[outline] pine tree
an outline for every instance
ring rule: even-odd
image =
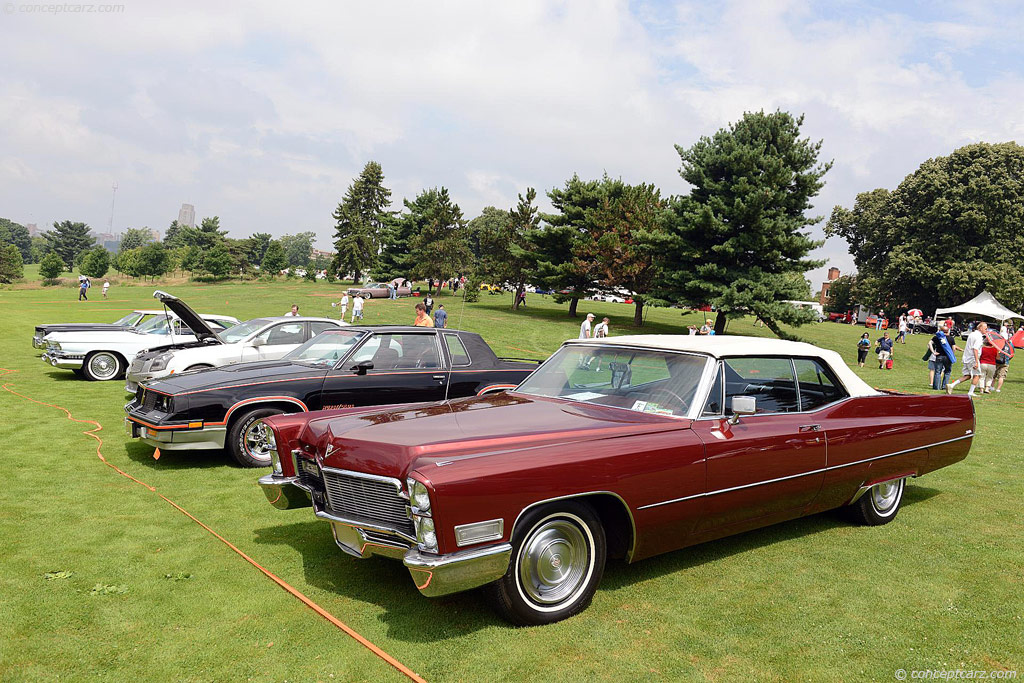
[[[18,247],[12,244],[8,245],[0,244],[0,283],[10,283],[23,277],[23,262],[21,253]]]
[[[714,330],[721,335],[728,317],[751,313],[763,320],[778,336],[785,336],[776,323],[803,324],[814,315],[784,302],[798,297],[804,286],[801,274],[822,264],[806,256],[822,243],[811,240],[803,230],[822,219],[804,216],[832,163],[818,164],[821,143],[799,138],[803,118],[779,111],[772,113],[746,113],[741,120],[686,149],[676,146],[682,163],[680,175],[692,188],[690,194],[672,201],[666,237],[654,241],[663,256],[662,296],[692,304],[712,304],[718,309]]]
[[[65,220],[61,222],[54,222],[52,230],[43,234],[47,240],[52,251],[57,253],[65,264],[66,270],[72,270],[79,254],[92,248],[95,244],[95,239],[91,236],[89,227],[84,223]]]
[[[430,279],[437,282],[462,273],[471,263],[472,256],[469,245],[467,224],[458,205],[453,203],[446,188],[425,190],[420,196],[426,195],[426,201],[419,205],[424,209],[418,222],[421,226],[421,230],[410,239],[410,249],[413,261],[412,272],[413,277]]]
[[[377,261],[385,240],[390,217],[391,191],[383,185],[384,177],[380,163],[371,161],[348,188],[344,197],[333,214],[336,223],[335,242],[336,257],[333,268],[345,273],[353,272],[357,282],[361,279],[361,274],[373,268]]]

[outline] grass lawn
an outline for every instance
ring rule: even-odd
[[[94,443],[60,412],[0,391],[4,481],[0,491],[0,679],[275,680],[402,680],[400,674],[284,591],[157,495],[172,499],[263,565],[428,680],[568,679],[891,680],[896,669],[1023,669],[1024,665],[1024,454],[1017,430],[1024,427],[1024,358],[1015,362],[1002,394],[977,398],[978,434],[968,460],[912,482],[897,520],[878,528],[854,527],[830,513],[798,520],[627,565],[611,563],[589,611],[549,627],[516,629],[499,620],[475,592],[431,600],[420,597],[402,564],[382,559],[354,560],[336,549],[328,527],[306,510],[280,512],[267,504],[256,483],[259,471],[238,468],[222,453],[167,453],[154,461],[151,448],[126,440],[122,425],[123,383],[91,383],[40,363],[29,341],[36,322],[111,321],[135,307],[153,307],[152,286],[116,284],[105,302],[95,287],[90,302],[79,303],[73,287],[0,289],[0,367],[15,371],[1,379],[21,394],[67,407],[76,417],[102,423],[103,453],[110,463],[156,489],[156,493],[119,475],[98,460]],[[509,311],[511,295],[483,295],[476,305],[442,295],[451,326],[481,332],[499,354],[542,359],[578,330],[579,321],[565,317],[565,308],[534,294],[523,312]],[[246,318],[284,313],[296,302],[304,315],[328,314],[341,286],[299,282],[166,285],[198,310]],[[927,391],[923,335],[896,349],[895,370],[856,369],[871,385],[908,391]],[[799,330],[803,338],[853,358],[860,329],[826,322]],[[365,323],[412,323],[413,300],[372,301],[365,307]],[[644,332],[679,332],[700,316],[663,308],[650,311]],[[613,335],[631,333],[632,305],[586,302],[579,309],[611,317]],[[731,334],[770,334],[740,319],[729,324]]]

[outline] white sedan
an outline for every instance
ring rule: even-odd
[[[174,313],[165,313],[151,318],[138,327],[130,330],[110,332],[105,331],[56,332],[47,335],[44,339],[46,351],[41,358],[54,367],[70,369],[94,381],[103,381],[115,379],[124,373],[130,359],[144,350],[173,343],[197,342],[196,334]],[[238,323],[237,318],[222,315],[202,314],[201,318],[212,331],[221,331]]]
[[[324,331],[348,325],[344,322],[327,318],[282,316],[252,319],[193,343],[160,349],[154,349],[138,355],[132,361],[126,377],[125,391],[135,393],[139,383],[183,372],[222,366],[242,362],[279,359],[306,341]],[[175,304],[168,303],[169,308]]]

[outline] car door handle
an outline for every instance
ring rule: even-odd
[[[445,379],[445,375],[443,374],[438,374],[431,376],[436,380],[443,380]]]
[[[817,432],[821,430],[821,424],[811,424],[809,425],[804,425],[799,427],[799,432]]]

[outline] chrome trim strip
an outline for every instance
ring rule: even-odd
[[[753,487],[841,469],[852,466],[934,447],[974,437],[972,432],[962,436],[918,447],[903,450],[839,465],[835,465],[797,474],[742,485],[683,497],[650,504],[638,507],[637,510],[642,510],[685,501]]]
[[[321,468],[322,472],[331,473],[385,483],[389,483],[395,486],[396,490],[400,493],[402,490],[402,484],[400,480],[396,478],[353,471],[344,469],[322,466]]]
[[[328,512],[324,510],[315,509],[315,516],[320,519],[334,523],[342,524],[348,526],[358,529],[362,529],[389,534],[409,541],[415,545],[417,539],[394,528],[345,517]]]

